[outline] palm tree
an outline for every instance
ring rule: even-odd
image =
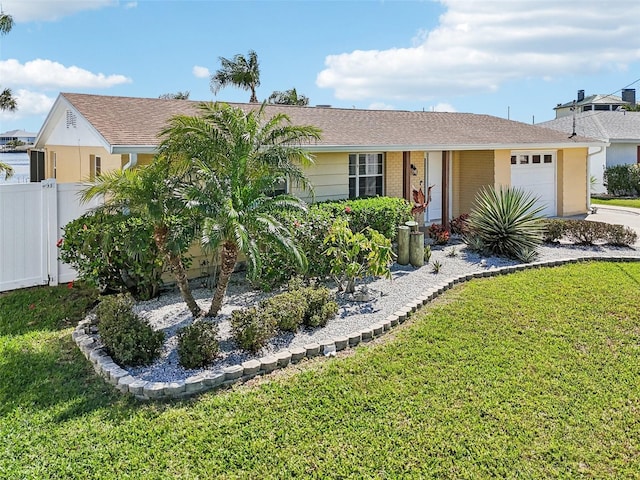
[[[309,98],[303,95],[298,95],[296,90],[295,88],[287,90],[283,92],[279,91],[274,91],[268,99],[268,103],[273,104],[295,105],[302,106],[307,106],[309,103]]]
[[[158,98],[162,99],[166,99],[173,100],[171,99],[180,100],[188,100],[190,96],[190,91],[179,91],[176,93],[166,93],[159,96]]]
[[[2,162],[0,162],[0,175],[4,175],[6,180],[12,177],[14,173],[14,170],[12,166],[6,163]]]
[[[250,90],[251,94],[250,103],[259,103],[256,94],[256,89],[260,84],[260,75],[257,55],[255,51],[250,50],[246,58],[241,54],[237,54],[230,60],[220,56],[221,68],[211,77],[210,86],[214,94],[217,94],[220,89],[230,85],[235,86],[244,90]]]
[[[15,111],[17,108],[17,101],[13,98],[11,89],[5,88],[0,94],[0,111]],[[14,22],[12,16],[3,12],[0,12],[0,34],[3,35],[9,33],[13,27]],[[5,169],[5,173],[10,171]],[[2,171],[1,167],[0,171]]]
[[[217,286],[207,315],[216,316],[220,310],[230,277],[241,252],[247,260],[248,272],[251,277],[258,276],[261,267],[260,246],[269,245],[287,252],[302,269],[306,266],[306,258],[296,247],[290,232],[276,217],[275,213],[284,210],[305,209],[305,204],[297,198],[289,195],[269,196],[279,182],[286,179],[303,188],[311,188],[300,166],[312,163],[312,156],[302,147],[303,143],[318,139],[321,132],[314,126],[292,126],[288,116],[279,114],[265,120],[266,103],[259,108],[248,112],[223,104],[201,104],[201,116],[192,117],[182,116],[174,117],[163,134],[165,138],[161,145],[161,151],[168,156],[176,155],[193,161],[199,182],[185,191],[186,200],[203,216],[202,237],[203,246],[218,253],[221,263]]]
[[[190,215],[198,212],[189,211],[176,193],[184,181],[188,180],[188,173],[185,166],[172,163],[166,158],[158,157],[150,165],[124,171],[116,170],[97,176],[95,183],[88,185],[82,192],[82,200],[87,201],[99,195],[103,195],[105,199],[104,209],[108,211],[127,211],[133,215],[137,215],[153,225],[153,239],[161,254],[165,263],[173,274],[182,297],[195,318],[201,317],[204,313],[195,300],[189,287],[183,257],[196,235],[198,221]]]

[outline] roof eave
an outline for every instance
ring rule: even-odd
[[[511,150],[544,149],[585,148],[599,146],[608,146],[607,141],[595,141],[573,142],[569,141],[565,142],[551,143],[546,142],[542,143],[473,144],[462,145],[458,144],[432,144],[410,145],[316,145],[303,147],[311,152],[323,153],[333,153],[349,151],[356,152],[378,152],[383,151],[387,152],[406,151],[462,151],[485,150]]]
[[[156,154],[158,151],[158,145],[112,145],[110,148],[110,153],[115,154]]]

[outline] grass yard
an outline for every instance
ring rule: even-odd
[[[611,205],[616,206],[627,207],[640,208],[640,198],[629,198],[625,199],[609,198],[599,198],[591,197],[591,203],[595,205]]]
[[[119,395],[97,377],[70,340],[71,326],[57,318],[68,316],[72,305],[78,310],[86,297],[66,288],[35,290],[0,296],[0,479],[90,478],[456,478],[640,478],[640,263],[585,263],[479,280],[454,288],[383,339],[333,359],[311,361],[255,383],[173,404],[143,404]]]

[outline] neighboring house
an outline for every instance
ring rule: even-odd
[[[590,111],[578,113],[574,116],[560,118],[538,124],[538,125],[564,132],[569,136],[573,134],[595,138],[607,143],[606,147],[593,147],[589,148],[590,173],[595,179],[592,193],[601,193],[606,192],[603,182],[603,175],[605,168],[619,165],[640,163],[640,112],[629,112],[625,110],[615,111]]]
[[[622,89],[622,97],[610,94],[603,95],[599,94],[592,95],[585,97],[585,90],[578,90],[577,99],[563,104],[559,104],[554,108],[557,119],[567,116],[571,116],[575,113],[588,112],[616,111],[621,110],[626,106],[636,106],[636,100],[635,89]]]
[[[37,134],[32,132],[27,132],[23,130],[12,130],[0,134],[0,147],[3,147],[12,142],[21,142],[26,145],[33,145],[35,141]]]
[[[425,213],[424,222],[440,222],[470,211],[478,190],[485,186],[513,185],[528,190],[538,197],[546,216],[568,216],[587,212],[589,200],[587,158],[588,148],[604,146],[603,142],[581,136],[569,138],[566,134],[549,129],[486,115],[455,113],[370,110],[268,105],[267,115],[284,112],[294,124],[316,126],[322,130],[321,139],[307,148],[315,155],[315,164],[305,170],[315,190],[315,201],[372,195],[386,195],[412,199],[412,187],[434,185],[431,204]],[[135,167],[152,161],[159,141],[157,136],[174,114],[196,115],[198,101],[133,98],[65,93],[59,95],[37,137],[31,158],[41,177],[54,177],[60,182],[75,182],[88,180],[107,170]],[[232,104],[244,109],[256,108],[256,104]],[[306,193],[294,192],[304,197]]]

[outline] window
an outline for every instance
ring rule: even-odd
[[[97,156],[95,157],[94,170],[96,176],[101,174],[101,157]]]
[[[57,156],[56,152],[51,152],[52,175],[52,178],[56,179],[57,177]]]
[[[541,153],[527,152],[512,152],[511,159],[511,165],[532,165],[553,164],[554,162],[555,154],[553,153],[539,152]]]
[[[288,190],[287,187],[287,183],[286,179],[283,178],[279,180],[279,181],[274,187],[272,193],[271,191],[271,196],[275,196],[282,195],[286,194]]]
[[[356,154],[349,154],[349,198],[353,198],[369,196],[383,195],[383,165],[384,155],[381,153],[362,153]]]

